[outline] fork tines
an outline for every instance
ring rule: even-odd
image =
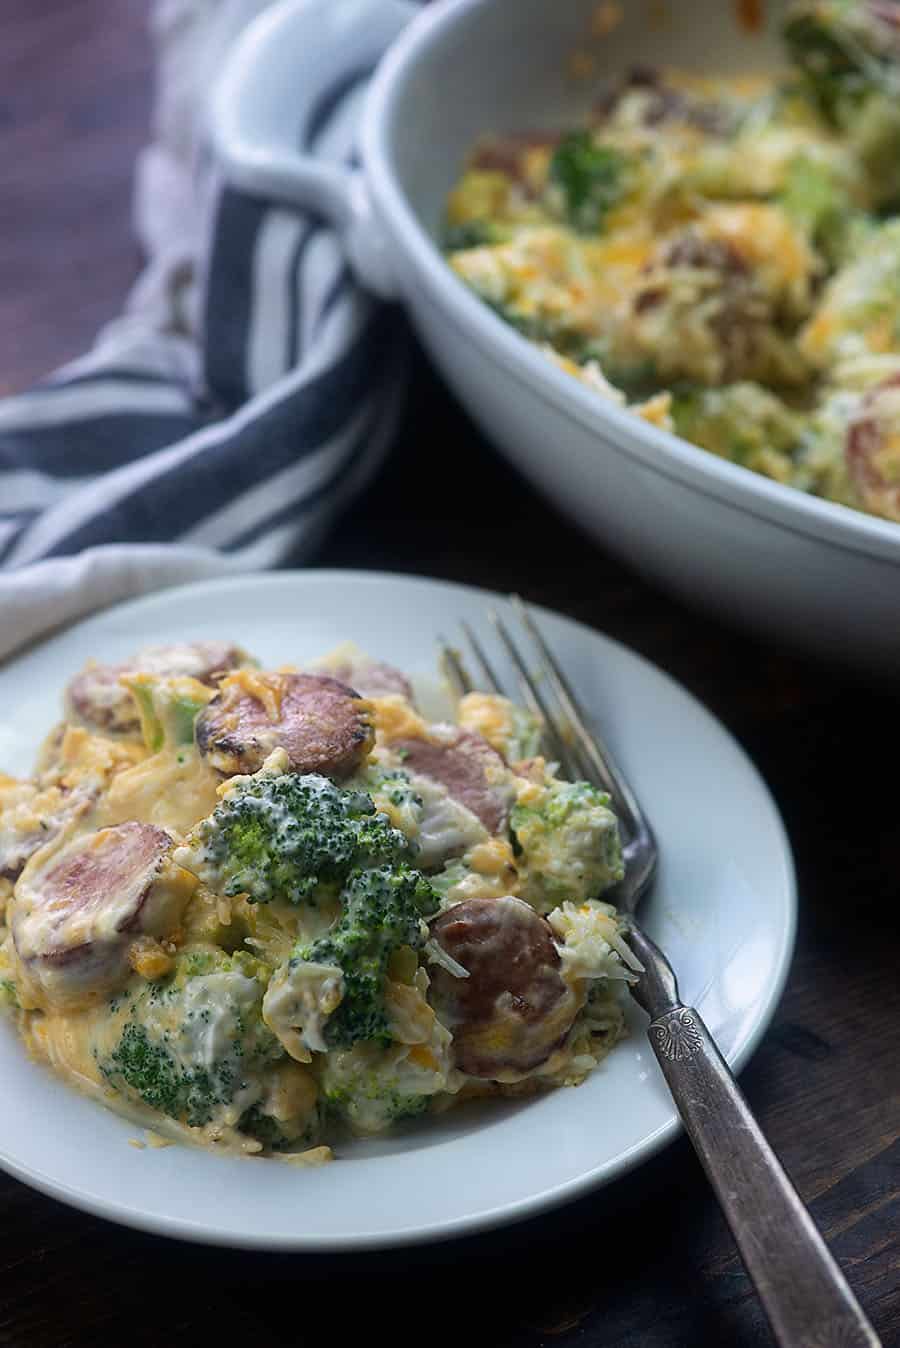
[[[518,595],[510,595],[510,604],[536,656],[530,668],[506,624],[496,611],[489,610],[487,616],[515,672],[522,699],[543,726],[549,752],[569,779],[589,779],[609,792],[618,811],[630,825],[640,818],[639,808],[632,792],[598,733],[590,728],[586,713],[528,609]],[[482,643],[467,622],[461,621],[461,627],[481,678],[473,681],[462,655],[441,638],[439,642],[446,669],[460,694],[471,692],[477,685],[485,691],[504,694],[504,687],[494,664],[488,659]]]

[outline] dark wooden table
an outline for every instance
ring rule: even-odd
[[[746,1093],[887,1346],[900,1344],[900,994],[898,990],[898,700],[889,691],[872,689],[752,640],[682,607],[580,537],[501,463],[419,358],[410,406],[396,451],[379,481],[317,559],[323,565],[381,567],[520,591],[618,638],[672,673],[716,713],[750,752],[777,797],[795,848],[802,899],[796,959],[775,1022],[742,1077]],[[60,1205],[0,1175],[0,1344],[7,1348],[184,1344],[322,1345],[371,1342],[375,1333],[393,1343],[467,1343],[514,1348],[577,1344],[647,1348],[739,1348],[772,1342],[722,1218],[689,1147],[682,1139],[634,1175],[566,1209],[499,1233],[442,1247],[364,1257],[263,1256],[177,1244],[111,1226]],[[139,0],[4,0],[0,23],[0,391],[12,391],[84,348],[98,324],[113,314],[138,262],[129,231],[129,172],[150,118],[151,53]],[[444,494],[419,489],[428,465],[447,450],[451,479]],[[476,502],[465,493],[477,467],[483,485]],[[482,506],[502,496],[509,503],[500,516]],[[0,1084],[0,1109],[16,1108]]]

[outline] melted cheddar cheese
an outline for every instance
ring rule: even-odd
[[[483,135],[447,199],[445,243],[448,263],[459,278],[561,370],[600,396],[659,428],[783,484],[900,522],[900,497],[891,478],[895,453],[886,439],[862,465],[852,428],[867,390],[900,375],[900,131],[895,93],[900,63],[873,29],[869,54],[861,28],[879,22],[862,7],[818,6],[810,31],[827,30],[814,60],[780,76],[700,76],[676,70],[645,71],[599,84],[591,121],[572,130]],[[830,72],[828,51],[860,63],[844,96],[845,70]]]
[[[248,667],[214,670],[206,683],[185,672],[164,673],[166,659],[203,672],[197,643],[139,653],[128,666],[96,665],[79,675],[78,723],[65,721],[49,734],[32,777],[0,777],[0,1007],[11,1013],[29,1052],[76,1088],[146,1127],[149,1146],[181,1141],[244,1154],[284,1154],[300,1166],[332,1159],[327,1140],[336,1121],[360,1135],[376,1133],[474,1094],[549,1088],[581,1081],[624,1030],[619,991],[634,974],[614,910],[594,899],[620,875],[620,847],[607,796],[587,783],[562,784],[541,754],[541,722],[508,699],[477,693],[440,702],[453,712],[432,721],[414,702],[406,676],[345,646],[312,668],[297,661],[309,695],[293,723],[283,675]],[[342,726],[333,701],[356,697],[333,683],[351,668],[369,675],[373,688],[402,688],[360,702],[376,728],[348,767],[339,733],[330,771],[301,772],[285,744],[307,723],[326,748]],[[201,721],[226,703],[227,736],[255,748],[261,719],[240,716],[240,699],[251,698],[265,710],[266,757],[255,773],[216,768]],[[483,995],[475,954],[468,969],[456,959],[440,924],[462,927],[487,915],[499,939]],[[110,686],[128,690],[115,724],[107,717]],[[551,983],[546,1015],[531,1015],[529,997],[540,998]],[[457,996],[458,983],[473,992],[474,1022]],[[569,896],[583,901],[573,918],[560,906]],[[108,732],[86,728],[93,712]],[[511,969],[521,981],[502,991]]]

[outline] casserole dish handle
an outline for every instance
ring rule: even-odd
[[[317,122],[327,113],[329,105],[370,72],[391,42],[420,9],[408,0],[281,0],[254,19],[235,41],[212,92],[209,110],[209,128],[214,152],[227,181],[242,191],[300,207],[325,217],[341,234],[353,267],[364,284],[382,296],[393,297],[396,292],[358,170],[316,156],[307,149],[314,142]]]

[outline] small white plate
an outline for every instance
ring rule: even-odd
[[[617,1177],[658,1150],[678,1129],[674,1108],[643,1034],[643,1014],[632,1007],[629,1035],[584,1085],[517,1102],[468,1106],[416,1123],[388,1140],[352,1142],[333,1165],[304,1170],[267,1160],[222,1157],[188,1147],[138,1150],[128,1145],[136,1126],[80,1095],[28,1058],[11,1025],[0,1019],[0,1165],[25,1182],[61,1200],[115,1221],[167,1235],[243,1247],[318,1250],[376,1248],[468,1233],[529,1216]],[[539,609],[543,629],[645,803],[661,844],[661,869],[645,923],[677,968],[684,1000],[698,1007],[732,1067],[740,1068],[758,1043],[781,994],[793,947],[796,907],[792,857],[781,821],[766,787],[740,748],[713,717],[673,681],[632,652],[576,623]],[[348,639],[411,673],[434,673],[436,632],[454,638],[461,617],[481,628],[490,593],[426,580],[371,573],[308,571],[200,583],[122,605],[76,626],[0,670],[0,704],[13,714],[0,728],[0,769],[25,776],[41,739],[57,716],[62,683],[89,657],[115,662],[143,643],[219,637],[238,640],[267,663],[304,661]]]

